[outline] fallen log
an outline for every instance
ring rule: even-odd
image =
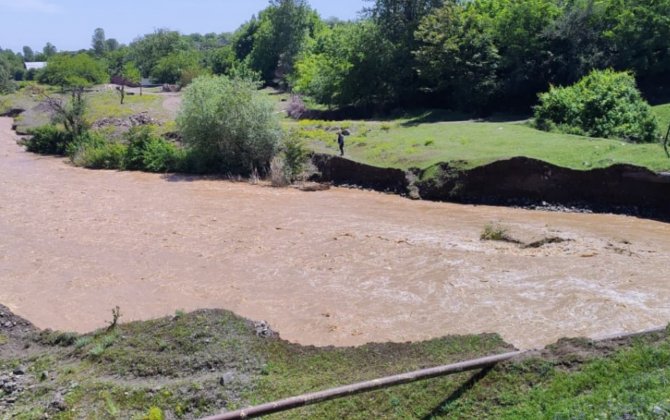
[[[317,392],[310,393],[252,407],[208,417],[203,420],[223,420],[251,418],[266,415],[335,399],[354,395],[379,389],[452,374],[491,367],[500,362],[506,361],[522,354],[521,350],[498,355],[485,357],[447,365],[424,369],[377,379]]]

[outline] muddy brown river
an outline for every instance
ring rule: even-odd
[[[0,302],[40,327],[85,332],[106,325],[114,306],[120,305],[124,321],[147,319],[200,308],[224,308],[251,319],[266,320],[289,341],[317,345],[357,345],[373,341],[411,341],[446,335],[496,332],[521,349],[542,346],[564,336],[598,336],[665,325],[670,319],[670,228],[669,224],[623,216],[555,213],[504,208],[412,201],[393,195],[339,188],[310,192],[218,180],[206,180],[131,172],[93,171],[72,167],[63,159],[32,155],[16,145],[9,118],[0,118]],[[553,236],[565,241],[528,249],[511,243],[480,241],[482,228],[491,221],[506,226],[513,237],[528,242]]]

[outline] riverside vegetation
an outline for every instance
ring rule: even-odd
[[[281,340],[263,324],[254,323],[224,311],[177,312],[174,316],[152,321],[121,324],[84,335],[36,330],[1,307],[3,323],[15,324],[14,328],[0,327],[0,377],[13,386],[0,387],[0,405],[5,413],[18,418],[36,418],[48,413],[51,418],[193,418],[325,388],[509,350],[509,346],[496,335],[443,337],[419,343],[371,344],[356,348],[324,348],[304,347]],[[670,414],[670,342],[666,331],[630,339],[595,342],[584,339],[565,340],[518,360],[504,363],[486,372],[466,373],[405,385],[304,408],[270,417],[277,418],[541,418],[550,414],[555,418],[572,418],[581,416],[663,418]]]

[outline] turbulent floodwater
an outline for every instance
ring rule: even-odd
[[[670,319],[670,225],[626,216],[569,214],[491,207],[412,201],[391,195],[337,188],[318,193],[214,180],[202,180],[130,172],[92,171],[71,167],[62,159],[32,155],[16,145],[9,118],[0,118],[0,302],[40,327],[84,332],[106,325],[114,306],[120,305],[124,321],[152,318],[174,313],[176,309],[226,308],[248,318],[267,320],[286,340],[313,345],[357,345],[372,341],[409,341],[447,335],[496,332],[518,347],[527,348],[548,344],[563,336],[595,336],[665,325]],[[479,240],[483,227],[492,221],[504,224],[513,236],[526,241],[557,236],[567,241],[524,250],[517,245]]]

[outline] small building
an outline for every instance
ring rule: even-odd
[[[39,70],[46,67],[47,63],[48,62],[25,62],[24,65],[27,71],[28,70]]]

